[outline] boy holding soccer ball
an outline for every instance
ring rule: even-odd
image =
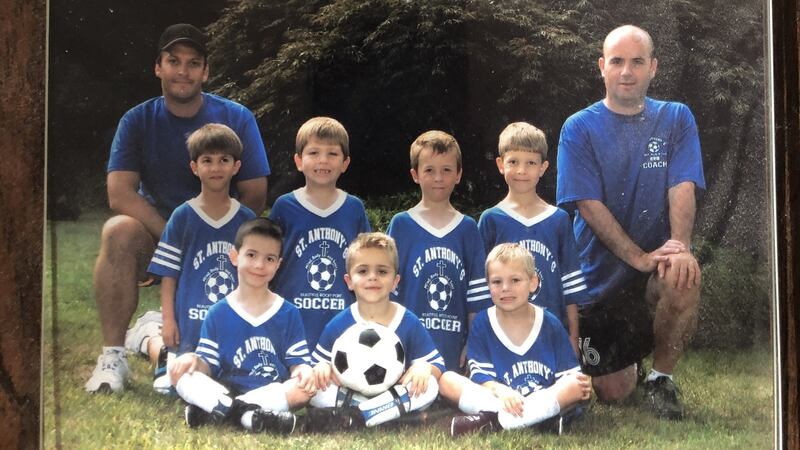
[[[237,283],[236,271],[228,257],[236,233],[242,223],[256,216],[254,212],[230,196],[231,179],[241,167],[242,143],[234,131],[225,125],[213,123],[202,126],[190,135],[187,141],[191,171],[200,179],[201,193],[177,207],[168,220],[147,271],[160,277],[161,314],[154,312],[146,312],[127,333],[126,346],[135,352],[148,355],[156,368],[153,386],[159,393],[171,393],[170,384],[166,372],[167,349],[176,354],[193,351],[198,343],[201,325],[209,307],[232,291]],[[163,325],[159,321],[163,314]]]
[[[289,410],[306,404],[316,390],[302,323],[298,309],[270,290],[269,285],[280,263],[282,231],[276,224],[265,218],[257,218],[244,223],[236,233],[235,248],[230,250],[230,258],[238,272],[239,286],[225,298],[210,307],[203,323],[196,352],[182,354],[169,366],[169,376],[178,394],[188,403],[185,416],[188,427],[196,427],[205,423],[226,421],[239,424],[248,430],[258,432],[264,431],[288,434],[295,430],[296,418]]]
[[[574,409],[573,415],[579,412],[578,404],[589,399],[591,394],[591,378],[580,372],[580,366],[561,321],[552,314],[528,301],[529,295],[539,287],[534,260],[530,252],[517,243],[503,243],[491,250],[486,261],[486,273],[494,306],[478,314],[473,323],[468,342],[469,379],[455,372],[445,372],[440,379],[440,394],[469,415],[453,417],[451,425],[451,434],[455,436],[474,431],[509,429],[531,426],[555,417],[556,431],[561,432],[561,418]]]
[[[365,426],[371,427],[397,418],[407,412],[423,409],[434,401],[438,393],[437,379],[444,369],[444,363],[430,336],[415,315],[401,305],[390,300],[389,295],[399,282],[397,248],[393,239],[384,233],[362,233],[350,245],[347,252],[345,281],[356,297],[356,303],[334,317],[326,326],[312,355],[317,393],[310,401],[311,407],[305,428],[310,431],[325,431]],[[334,343],[353,324],[373,322],[387,327],[397,335],[405,351],[406,369],[398,383],[386,391],[370,399],[342,387],[332,368],[332,351]]]

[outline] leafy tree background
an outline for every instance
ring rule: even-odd
[[[211,78],[207,88],[249,106],[257,116],[273,168],[270,180],[270,200],[301,184],[290,159],[297,126],[312,115],[330,115],[342,121],[351,134],[353,162],[341,185],[347,190],[368,198],[415,189],[407,173],[409,143],[422,131],[438,127],[456,135],[464,153],[464,180],[456,193],[463,202],[481,206],[495,203],[503,194],[502,180],[494,167],[497,134],[510,121],[527,120],[547,132],[552,168],[539,185],[542,196],[553,202],[555,189],[555,152],[561,124],[572,113],[602,97],[603,89],[596,63],[603,37],[611,28],[624,23],[639,24],[653,34],[660,67],[649,94],[688,103],[698,120],[709,189],[701,198],[697,231],[711,241],[737,246],[764,257],[768,233],[764,131],[762,5],[753,2],[627,1],[420,1],[390,0],[290,1],[123,2],[59,0],[51,2],[50,128],[48,161],[50,213],[65,218],[105,204],[104,167],[117,121],[127,108],[161,92],[152,71],[157,37],[165,25],[184,20],[206,28],[211,37]]]

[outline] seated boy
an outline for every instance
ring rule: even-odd
[[[344,419],[337,424],[340,428],[367,426],[371,427],[397,418],[407,412],[420,410],[428,406],[436,399],[438,391],[437,380],[444,368],[443,360],[424,327],[413,313],[389,299],[390,292],[395,289],[399,280],[397,248],[395,243],[389,236],[382,233],[365,233],[358,236],[350,245],[347,252],[345,281],[350,289],[355,293],[356,303],[340,313],[326,326],[312,355],[317,392],[310,402],[311,406],[328,409],[310,409],[305,428],[310,431],[328,431],[335,422],[329,419],[336,417]],[[406,370],[397,384],[383,393],[368,399],[341,387],[332,370],[331,359],[332,347],[337,338],[351,326],[357,323],[373,322],[386,326],[397,334],[404,348],[406,359]],[[340,408],[330,409],[341,405],[343,398],[345,403]]]
[[[529,303],[528,296],[539,287],[534,260],[530,253],[519,244],[505,243],[494,248],[486,259],[486,272],[494,306],[477,314],[468,339],[469,380],[456,372],[446,372],[440,379],[440,394],[468,415],[453,417],[450,433],[454,436],[482,429],[495,430],[530,426],[569,411],[591,395],[591,379],[580,372],[580,367],[565,330],[557,318],[542,308]],[[561,419],[556,422],[560,434]]]
[[[314,379],[299,311],[268,288],[280,262],[282,232],[277,225],[265,218],[257,218],[244,223],[236,233],[235,248],[230,250],[230,259],[238,271],[239,286],[225,298],[210,307],[203,323],[196,353],[186,353],[176,358],[169,368],[169,376],[178,394],[187,402],[185,422],[191,427],[226,419],[252,431],[269,431],[287,434],[295,430],[296,418],[289,410],[306,404],[314,391]]]
[[[420,184],[421,201],[412,208],[393,217],[386,232],[395,239],[399,248],[400,282],[393,297],[417,315],[428,330],[435,344],[442,354],[447,370],[459,370],[464,364],[464,346],[468,332],[469,320],[475,313],[491,305],[485,279],[484,266],[485,254],[475,220],[457,211],[449,201],[455,185],[459,183],[462,171],[460,148],[454,137],[444,132],[435,130],[423,133],[410,146],[410,173],[415,183]]]
[[[517,242],[529,251],[535,258],[539,288],[533,293],[531,301],[556,316],[568,330],[573,348],[578,353],[578,305],[589,301],[585,279],[581,270],[570,218],[565,211],[549,204],[537,195],[536,189],[538,182],[548,168],[546,136],[541,130],[525,122],[516,122],[507,126],[499,135],[497,166],[508,186],[508,195],[495,206],[483,212],[477,224],[487,253],[498,244],[508,242]]]
[[[198,343],[201,325],[209,307],[235,288],[237,281],[236,272],[228,257],[236,233],[242,223],[255,217],[254,212],[229,196],[230,182],[241,166],[242,143],[232,129],[222,124],[206,124],[191,134],[187,141],[192,172],[200,179],[201,193],[179,206],[169,218],[148,269],[150,273],[161,277],[161,314],[154,312],[145,313],[127,333],[126,344],[133,351],[149,355],[156,368],[153,388],[162,393],[169,392],[170,385],[166,373],[166,347],[179,354],[194,350]]]
[[[281,226],[285,234],[285,241],[282,264],[272,284],[275,290],[300,309],[310,350],[314,348],[325,324],[338,313],[353,303],[354,299],[343,280],[344,254],[350,241],[360,233],[371,231],[363,203],[357,198],[337,189],[336,184],[341,174],[345,172],[350,162],[348,133],[337,120],[326,117],[315,117],[304,123],[297,132],[294,161],[298,171],[302,172],[305,179],[305,186],[277,198],[268,216]]]

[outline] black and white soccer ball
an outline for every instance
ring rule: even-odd
[[[429,306],[436,311],[442,311],[446,309],[452,297],[454,288],[452,283],[448,278],[438,275],[430,279],[429,279],[425,286],[427,298],[429,302]]]
[[[333,369],[339,382],[344,386],[369,397],[382,393],[395,384],[405,370],[405,352],[401,342],[396,334],[384,326],[374,323],[354,324],[343,333],[334,343],[332,350]]]
[[[322,256],[312,261],[308,267],[307,278],[310,285],[315,291],[327,291],[333,286],[336,275],[336,264],[332,259],[326,256]]]
[[[230,294],[235,288],[235,284],[232,276],[226,271],[220,270],[215,272],[207,278],[205,285],[205,292],[210,302],[215,303]]]

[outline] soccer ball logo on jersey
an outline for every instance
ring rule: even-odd
[[[452,281],[449,277],[445,275],[445,269],[448,265],[443,261],[436,262],[438,272],[429,277],[424,284],[425,291],[429,305],[434,311],[442,311],[446,310],[452,298],[454,290],[454,285]]]
[[[522,396],[526,396],[531,393],[540,390],[542,387],[538,383],[535,377],[531,374],[527,374],[521,382],[517,385],[517,390]]]
[[[235,280],[233,274],[225,268],[228,260],[227,256],[220,254],[217,258],[218,266],[211,269],[203,278],[203,283],[206,296],[211,303],[215,303],[224,298],[235,289]]]
[[[642,169],[647,169],[666,168],[668,160],[667,155],[667,144],[665,140],[658,137],[651,137],[648,142],[646,151],[644,155],[644,161],[642,164]]]
[[[273,381],[277,381],[278,375],[278,371],[271,362],[270,353],[262,350],[257,353],[258,361],[251,370],[249,374],[251,376],[256,376],[265,378]]]
[[[329,242],[323,241],[320,245],[320,254],[313,257],[306,266],[308,283],[315,291],[327,291],[333,287],[337,273],[337,265],[334,259],[327,255],[327,251],[330,247]]]
[[[544,279],[540,270],[538,266],[536,266],[535,269],[536,275],[539,281],[538,285],[536,289],[531,295],[528,302],[535,303],[535,300],[539,294],[542,290],[544,282]]]

